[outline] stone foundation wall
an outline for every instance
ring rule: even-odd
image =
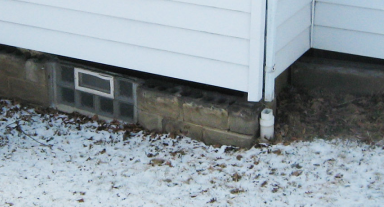
[[[13,98],[39,105],[45,106],[49,106],[50,104],[48,81],[48,75],[46,62],[35,59],[28,59],[21,55],[17,55],[10,53],[4,53],[0,52],[0,96],[2,97]]]
[[[144,81],[138,86],[136,93],[137,98],[136,105],[138,123],[148,130],[158,132],[171,133],[177,135],[184,135],[204,142],[210,145],[230,145],[247,148],[251,147],[254,144],[259,133],[259,115],[263,107],[262,103],[251,103],[242,98],[238,97],[200,90],[193,89],[189,87],[156,81]],[[54,60],[40,60],[37,58],[27,58],[27,56],[20,54],[0,52],[0,97],[13,98],[19,99],[23,101],[43,106],[51,106],[55,103],[52,86],[54,85],[51,75],[60,62]]]
[[[318,89],[331,91],[335,93],[345,94],[346,93],[357,95],[363,95],[384,94],[384,64],[379,64],[355,62],[340,60],[320,58],[313,58],[303,57],[293,64],[291,73],[292,83],[295,86],[307,90],[316,90]]]
[[[231,145],[245,148],[250,147],[255,143],[259,130],[259,115],[263,107],[261,103],[252,103],[244,101],[240,98],[225,95],[211,92],[200,91],[181,86],[177,86],[163,83],[148,83],[140,85],[137,92],[138,114],[138,123],[147,129],[158,132],[168,132],[176,134],[181,134],[205,142],[206,144]]]

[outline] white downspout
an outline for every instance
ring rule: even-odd
[[[313,43],[314,29],[315,13],[315,8],[316,0],[312,0],[312,7],[311,20],[310,41],[310,47],[313,48]]]
[[[276,25],[276,20],[277,0],[268,0],[267,3],[267,7],[266,36],[266,45],[265,74],[265,79],[264,96],[264,100],[267,102],[271,102],[274,100],[275,82],[275,77],[274,73],[275,69],[275,57],[276,53],[275,49],[276,33],[277,26]]]
[[[276,20],[277,4],[278,0],[267,0],[267,9],[266,32],[265,55],[265,65],[264,72],[265,72],[264,98],[265,102],[271,102],[274,100],[275,84],[275,57],[276,53],[275,49],[276,33],[277,26],[276,25]],[[274,121],[273,110],[269,108],[265,108],[261,113],[260,124],[260,143],[267,143],[274,138]]]

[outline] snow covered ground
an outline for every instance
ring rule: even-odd
[[[5,100],[0,100],[0,206],[163,206],[382,206],[384,202],[384,153],[382,147],[370,146],[352,141],[331,141],[297,142],[288,146],[278,145],[262,148],[253,148],[249,150],[237,150],[231,147],[214,148],[187,138],[171,138],[166,135],[153,136],[138,132],[125,137],[124,132],[105,128],[95,121],[82,124],[76,122],[83,122],[62,114],[38,114],[35,109],[22,107]]]

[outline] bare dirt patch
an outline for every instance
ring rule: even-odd
[[[305,91],[293,87],[289,87],[279,94],[277,101],[277,117],[275,130],[277,141],[284,142],[288,142],[298,140],[311,140],[314,138],[335,139],[333,138],[350,139],[357,139],[372,144],[383,142],[384,134],[384,95],[379,95],[359,96],[348,94],[339,94],[324,90],[319,90]]]

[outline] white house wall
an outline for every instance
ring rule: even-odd
[[[251,11],[251,1],[247,0],[239,0],[235,1],[231,0],[219,0],[221,1],[215,0],[173,0],[175,1],[188,3],[193,4],[209,6],[220,8],[237,11],[245,12],[250,13]]]
[[[122,67],[150,73],[247,92],[252,91],[251,98],[255,102],[262,98],[262,69],[265,14],[265,1],[239,0],[225,0],[221,1],[207,0],[203,1],[193,0],[80,0],[73,1],[63,0],[0,0],[0,43],[20,47]],[[257,34],[251,37],[255,30]],[[256,65],[253,57],[257,58]],[[253,10],[258,14],[252,14]]]
[[[151,24],[135,21],[82,12],[32,4],[26,4],[22,2],[6,1],[0,9],[0,18],[4,21],[9,22],[63,32],[118,42],[126,44],[143,46],[144,47],[173,52],[223,61],[244,65],[248,65],[248,41],[245,39],[241,39],[227,36],[188,30],[172,27],[167,27],[156,24]],[[17,8],[23,11],[23,15],[14,15],[14,11],[6,8]],[[87,21],[86,25],[82,22],[77,23],[77,20],[86,19]],[[185,45],[193,39],[197,44]],[[201,41],[210,44],[199,44]],[[33,18],[25,18],[29,16],[33,16]],[[234,53],[230,52],[232,49]]]
[[[312,0],[279,0],[277,5],[276,24],[276,38],[274,47],[275,49],[275,71],[274,73],[276,77],[282,73],[286,69],[303,54],[310,48],[310,40],[311,32],[310,34],[311,22]]]
[[[62,0],[10,0],[25,2],[40,5],[45,5],[65,9],[65,11],[74,10],[84,13],[91,13],[103,16],[109,16],[118,18],[150,23],[179,28],[225,35],[242,38],[249,38],[249,32],[250,12],[237,12],[227,9],[202,5],[185,3],[171,0],[107,0],[78,0],[74,1]],[[237,0],[231,0],[235,2]],[[246,0],[250,2],[252,0]]]
[[[372,57],[384,59],[384,27],[382,26],[384,21],[384,0],[371,0],[367,1],[349,0],[317,0],[315,10],[315,15],[313,43],[314,48]]]
[[[266,48],[266,68],[264,88],[265,90],[265,95],[264,97],[266,101],[271,101],[274,99],[275,85],[275,79],[311,47],[311,34],[312,12],[312,0],[269,0],[268,3],[267,37]]]

